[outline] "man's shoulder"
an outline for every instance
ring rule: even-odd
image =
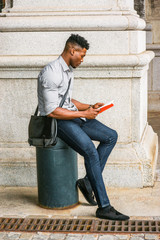
[[[53,85],[54,83],[57,86],[61,83],[62,79],[62,77],[61,66],[59,62],[59,58],[58,58],[53,61],[47,64],[41,71],[38,76],[38,82],[42,84],[42,85],[47,84],[49,86]]]
[[[54,71],[52,72],[56,71],[54,72],[59,72],[61,68],[61,65],[59,61],[59,58],[55,59],[54,61],[50,62],[43,68],[41,72],[50,71]]]

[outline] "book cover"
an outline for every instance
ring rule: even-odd
[[[112,101],[108,103],[99,108],[100,109],[99,113],[101,113],[114,106],[114,105],[113,101]]]

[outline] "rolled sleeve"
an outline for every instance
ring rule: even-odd
[[[59,105],[58,98],[58,79],[60,79],[59,75],[60,74],[55,71],[54,73],[53,70],[49,67],[42,73],[41,78],[42,93],[44,106],[44,108],[45,114],[47,115],[54,111]]]
[[[42,94],[43,94],[44,104],[44,108],[46,115],[47,115],[54,111],[58,106],[58,90],[57,88],[53,89],[52,90],[46,87],[43,87]]]

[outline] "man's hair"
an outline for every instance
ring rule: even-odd
[[[85,48],[88,50],[89,48],[89,44],[86,39],[81,36],[77,34],[75,35],[76,34],[71,34],[71,35],[66,42],[65,49],[68,49],[70,46],[70,44],[75,45],[77,45],[81,47],[82,49]]]

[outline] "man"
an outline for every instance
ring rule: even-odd
[[[64,50],[59,58],[45,66],[43,70],[40,73],[38,79],[38,90],[39,110],[41,115],[46,115],[57,119],[58,129],[58,137],[65,141],[70,146],[81,155],[83,156],[85,161],[86,175],[85,177],[77,181],[77,185],[88,202],[92,205],[98,205],[98,208],[96,212],[96,216],[103,219],[122,220],[126,220],[130,218],[115,210],[110,204],[109,198],[108,198],[102,176],[102,172],[105,166],[107,160],[117,140],[117,133],[100,122],[95,119],[98,114],[99,110],[98,108],[104,104],[102,103],[97,103],[93,105],[83,103],[71,98],[72,94],[73,80],[73,69],[79,66],[83,60],[89,47],[89,43],[81,36],[72,34],[66,42]],[[71,80],[70,87],[65,101],[63,107],[59,107],[60,102],[67,89],[70,78]],[[97,150],[91,140],[100,141]],[[96,201],[93,199],[95,194]]]

